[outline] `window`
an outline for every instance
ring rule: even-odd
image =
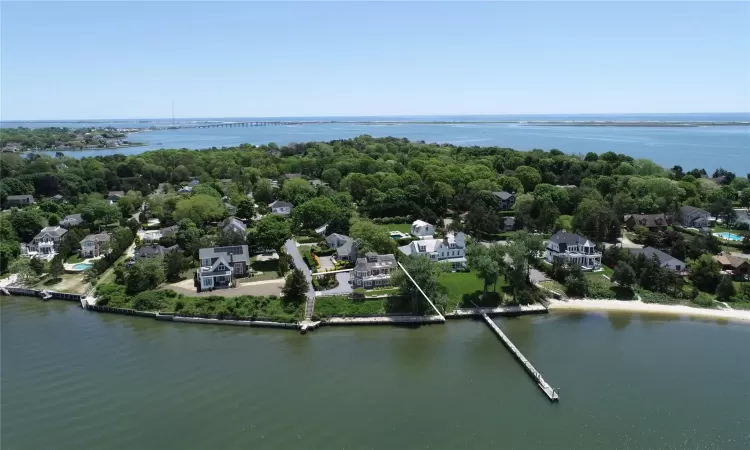
[[[365,287],[369,287],[368,288],[372,286],[372,281],[366,281],[365,283]]]

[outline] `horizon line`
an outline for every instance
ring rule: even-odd
[[[56,122],[80,122],[113,121],[156,120],[220,119],[267,119],[300,118],[316,119],[327,118],[382,118],[457,117],[492,117],[515,116],[594,116],[617,115],[625,116],[630,115],[665,115],[726,114],[750,114],[750,111],[724,111],[722,112],[631,112],[625,113],[621,112],[599,113],[518,113],[488,114],[387,114],[361,115],[333,115],[299,116],[290,115],[286,116],[251,116],[177,117],[134,117],[100,118],[62,119],[0,119],[0,123]]]

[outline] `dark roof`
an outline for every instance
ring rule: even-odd
[[[143,246],[136,250],[134,254],[134,259],[137,260],[154,256],[161,256],[172,251],[176,251],[179,247],[176,245],[169,247],[164,247],[160,245],[151,245],[149,246]]]
[[[268,206],[271,208],[280,208],[285,207],[292,208],[294,205],[291,203],[284,201],[280,200],[276,200],[278,201],[275,201]]]
[[[160,229],[162,236],[170,236],[175,234],[179,230],[179,226],[177,225],[174,225]]]
[[[565,230],[561,230],[551,236],[550,241],[558,244],[575,245],[582,243],[588,240],[593,243],[593,241],[577,234],[568,232]]]
[[[236,262],[246,262],[249,266],[249,254],[247,245],[242,245],[240,246],[214,247],[215,248],[201,248],[199,251],[199,259],[203,260],[204,259],[210,258],[212,261],[219,257],[224,258],[228,263],[230,259]],[[232,258],[229,258],[231,254]]]
[[[693,213],[694,212],[698,212],[702,213],[709,214],[708,212],[703,209],[688,205],[686,205],[681,207],[681,213],[684,215],[688,215]]]
[[[34,238],[35,239],[40,238],[46,234],[52,237],[60,237],[66,233],[67,229],[57,226],[49,226],[42,229]]]
[[[121,197],[125,196],[125,195],[124,191],[109,191],[108,196],[111,197]]]
[[[647,227],[658,227],[667,225],[667,219],[665,214],[633,214],[628,218],[632,218],[635,222],[635,224]]]
[[[503,200],[506,200],[515,195],[514,193],[510,193],[505,191],[500,191],[496,192],[492,192],[492,196],[493,195]]]
[[[514,225],[515,223],[515,217],[506,217],[504,220],[504,224],[507,225]]]
[[[656,256],[661,264],[666,264],[667,262],[675,260],[684,266],[685,263],[670,255],[664,252],[652,247],[646,247],[639,249],[635,248],[629,249],[629,252],[634,255],[642,254],[648,258],[653,258],[651,257]]]
[[[8,200],[18,200],[33,199],[33,195],[28,194],[25,194],[21,195],[9,195],[5,198]]]
[[[63,199],[63,196],[59,194],[57,194],[51,197],[51,198],[56,200],[60,200]]]
[[[104,242],[109,241],[110,237],[111,236],[107,233],[101,233],[97,234],[91,234],[86,236],[81,242],[94,241],[100,242]]]
[[[392,254],[386,254],[382,255],[372,252],[368,252],[365,257],[358,258],[356,263],[355,270],[363,271],[370,270],[376,267],[397,267],[396,257]]]
[[[221,226],[224,231],[227,231],[228,228],[239,229],[242,231],[246,231],[247,229],[246,225],[240,220],[233,216],[228,217],[228,218],[221,222]]]

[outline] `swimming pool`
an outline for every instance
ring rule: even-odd
[[[72,266],[72,269],[76,270],[81,271],[87,270],[94,266],[90,263],[79,263]]]
[[[737,241],[742,241],[743,237],[729,232],[722,232],[720,233],[715,233],[714,235],[721,238],[726,240]]]

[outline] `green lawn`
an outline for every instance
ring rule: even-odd
[[[407,223],[395,223],[391,224],[386,224],[380,225],[385,228],[389,231],[398,231],[409,234],[411,233],[411,224]]]
[[[75,253],[71,255],[70,255],[66,262],[70,264],[73,264],[82,262],[85,259],[81,258],[81,257],[79,253]]]
[[[253,281],[260,281],[265,280],[276,279],[280,277],[277,272],[279,263],[278,259],[261,261],[257,261],[257,256],[251,257],[251,263],[250,265],[252,269],[257,271],[264,272],[260,275],[254,276],[250,279]]]
[[[357,300],[350,299],[346,296],[319,297],[315,303],[314,318],[318,319],[334,317],[345,317],[369,315],[404,314],[411,313],[411,304],[408,298],[397,296],[384,298]]]
[[[483,281],[472,272],[457,272],[453,273],[443,273],[440,277],[440,284],[446,288],[449,301],[448,306],[448,312],[460,307],[491,306],[496,306],[500,304],[503,296],[493,291],[493,286],[488,287],[488,294],[486,298],[482,299],[484,285]],[[508,287],[502,276],[498,281],[497,286],[499,292]]]

